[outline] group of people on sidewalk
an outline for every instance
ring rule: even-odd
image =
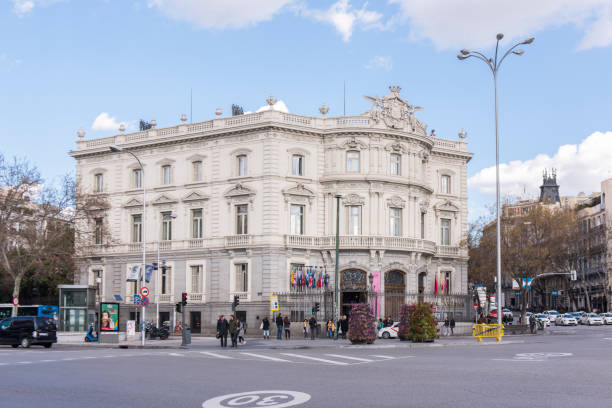
[[[447,318],[445,318],[443,326],[442,325],[441,335],[444,336],[454,335],[455,321],[453,317],[449,320],[448,316]]]
[[[247,330],[247,326],[246,322],[242,322],[233,315],[229,316],[229,322],[224,315],[221,315],[217,321],[216,336],[220,341],[221,347],[227,347],[227,338],[229,333],[231,340],[231,347],[236,348],[238,347],[238,343],[242,344],[246,344],[245,336]]]

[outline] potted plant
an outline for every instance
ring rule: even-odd
[[[409,308],[410,309],[409,316],[409,337],[414,342],[432,342],[438,337],[437,328],[437,322],[433,314],[433,305],[429,303],[418,303]]]
[[[354,304],[350,312],[348,336],[349,340],[354,344],[364,343],[371,344],[376,340],[375,318],[372,312],[369,304]]]
[[[410,329],[410,314],[415,308],[414,304],[410,305],[406,304],[401,305],[399,323],[398,338],[403,341],[411,340]]]

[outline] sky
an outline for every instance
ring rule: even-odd
[[[210,120],[218,106],[228,116],[234,103],[255,112],[271,93],[293,113],[317,116],[322,102],[331,108],[328,116],[343,115],[343,89],[346,85],[346,115],[359,115],[371,107],[361,95],[387,95],[389,84],[402,86],[401,96],[424,109],[416,115],[441,137],[455,140],[461,128],[467,131],[468,150],[475,154],[468,166],[470,220],[484,214],[495,199],[495,138],[492,72],[478,59],[457,60],[458,51],[465,48],[493,55],[496,33],[505,33],[500,45],[503,50],[528,37],[535,37],[522,56],[510,55],[501,66],[498,77],[502,197],[536,197],[544,169],[556,168],[562,196],[598,191],[600,181],[612,176],[612,0],[380,0],[367,2],[356,0],[0,0],[0,153],[29,159],[49,181],[74,171],[74,161],[67,153],[75,147],[76,131],[82,127],[88,139],[116,135],[120,122],[133,131],[140,119],[156,119],[159,127],[176,125],[184,112],[190,117],[190,94],[193,97],[191,122]]]

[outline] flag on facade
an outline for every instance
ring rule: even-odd
[[[317,277],[317,287],[320,288],[321,288],[322,284],[322,270],[318,270]]]
[[[438,294],[438,287],[437,272],[435,275],[434,290],[434,294]]]
[[[328,276],[326,268],[324,268],[324,279],[323,283],[326,288],[329,282],[329,276]]]
[[[127,281],[130,282],[134,282],[138,281],[141,264],[137,264],[135,265],[128,265],[127,268]]]

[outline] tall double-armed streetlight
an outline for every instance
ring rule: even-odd
[[[498,99],[497,80],[499,69],[503,61],[509,54],[522,55],[525,51],[516,48],[522,45],[530,44],[534,41],[534,37],[530,37],[512,46],[499,59],[499,42],[503,39],[504,35],[500,33],[496,36],[496,45],[494,58],[487,57],[481,52],[464,49],[463,48],[457,56],[458,60],[464,60],[468,58],[473,57],[484,61],[491,70],[493,76],[494,84],[495,116],[496,163],[496,210],[497,260],[497,281],[496,290],[497,316],[498,324],[502,325],[501,302],[501,252],[500,213],[500,193],[499,170],[499,136],[498,113]]]
[[[141,186],[143,191],[142,206],[142,234],[141,238],[142,244],[142,261],[141,272],[142,276],[141,287],[145,287],[146,261],[146,196],[146,191],[144,181],[144,168],[140,160],[133,152],[128,149],[113,145],[109,147],[111,152],[121,153],[124,152],[133,156],[137,161],[140,167],[141,173]],[[144,347],[145,343],[145,337],[146,333],[145,324],[145,306],[141,306],[141,342]]]

